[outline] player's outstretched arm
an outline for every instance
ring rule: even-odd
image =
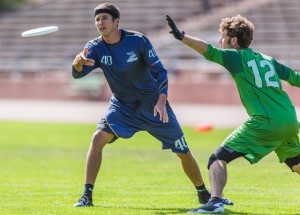
[[[203,55],[207,50],[208,48],[208,43],[198,38],[185,34],[185,32],[178,29],[175,23],[169,15],[166,15],[166,19],[171,30],[169,33],[173,35],[176,39],[181,40],[183,43],[192,48],[198,52]]]

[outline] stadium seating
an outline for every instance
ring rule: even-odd
[[[190,34],[203,37],[209,42],[217,46],[219,38],[218,25],[222,17],[235,15],[239,13],[246,16],[256,24],[255,38],[253,48],[273,56],[296,69],[300,69],[299,34],[300,24],[300,0],[283,1],[277,0],[210,0],[210,11],[204,10],[202,0],[190,0],[186,1],[178,0],[125,0],[110,0],[109,2],[115,3],[121,8],[121,28],[136,30],[146,34],[151,40],[157,52],[170,74],[170,82],[178,80],[197,83],[210,80],[228,83],[224,70],[217,65],[205,61],[202,56],[186,47],[168,34],[169,29],[164,19],[165,14],[170,14],[180,28]],[[72,82],[70,76],[70,69],[73,58],[83,47],[87,40],[95,38],[98,34],[93,22],[93,8],[102,2],[98,0],[32,0],[33,2],[22,6],[16,11],[12,11],[0,14],[0,67],[0,82],[18,81],[33,77],[33,82],[50,80],[57,83],[79,88],[82,86]],[[61,30],[53,34],[29,38],[21,38],[21,32],[29,29],[56,24]],[[85,89],[87,85],[82,84]],[[6,95],[9,90],[5,90]],[[0,98],[4,95],[0,93]]]
[[[98,34],[94,26],[93,17],[93,10],[100,2],[97,0],[89,0],[85,1],[75,0],[34,0],[34,3],[27,4],[16,11],[11,11],[4,13],[0,17],[0,48],[6,52],[0,52],[0,71],[15,71],[19,72],[34,71],[41,68],[43,71],[52,70],[64,70],[68,68],[70,63],[73,58],[83,47],[87,40],[95,38]],[[167,34],[167,31],[161,33],[160,29],[165,29],[166,25],[164,18],[166,13],[172,15],[176,21],[187,20],[200,14],[205,14],[201,0],[189,0],[188,2],[180,0],[128,0],[124,1],[120,0],[113,0],[109,2],[115,3],[121,8],[121,22],[120,27],[139,31],[146,34],[150,33],[155,37],[160,38],[160,34]],[[31,38],[21,38],[20,35],[23,31],[34,28],[56,24],[61,30],[54,34]],[[214,9],[234,0],[211,0],[211,7]]]
[[[93,10],[100,2],[97,0],[82,1],[78,0],[45,0],[40,2],[36,0],[35,4],[26,5],[19,10],[2,14],[0,18],[0,35],[1,39],[0,44],[0,48],[6,52],[0,52],[0,71],[7,70],[14,70],[29,71],[35,70],[42,60],[43,61],[41,69],[46,70],[56,70],[69,68],[71,60],[83,47],[86,41],[94,38],[98,36],[97,30],[95,29],[93,19]],[[191,0],[188,5],[181,1],[165,0],[163,3],[158,0],[132,0],[120,1],[109,1],[117,4],[120,8],[122,18],[121,27],[136,30],[144,33],[147,31],[155,31],[165,25],[164,20],[164,14],[171,13],[178,15],[178,19],[191,14],[196,14],[202,11],[200,1],[196,0]],[[21,32],[28,29],[56,24],[61,30],[54,34],[31,38],[20,38]]]
[[[192,35],[201,37],[216,46],[219,46],[218,42],[220,37],[218,30],[220,20],[224,17],[230,17],[239,14],[246,16],[255,23],[255,28],[254,41],[251,48],[275,57],[278,60],[288,65],[297,70],[300,70],[300,38],[297,36],[300,32],[300,14],[296,12],[300,10],[300,1],[296,0],[283,1],[277,0],[262,0],[250,1],[246,0],[237,2],[234,8],[232,5],[222,7],[214,10],[210,13],[204,15],[200,14],[191,20],[187,20],[179,24],[179,28]],[[176,41],[170,41],[162,37],[158,39],[164,42],[154,41],[160,49],[157,50],[164,62],[173,61],[169,64],[179,70],[183,70],[188,69],[194,72],[196,70],[201,73],[208,71],[222,72],[218,66],[207,63],[200,55],[181,44]]]

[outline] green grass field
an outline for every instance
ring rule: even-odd
[[[168,214],[185,214],[189,210],[198,206],[196,192],[191,183],[182,171],[179,159],[168,150],[161,150],[161,144],[145,132],[140,132],[127,141],[121,139],[105,148],[103,164],[94,189],[94,201],[95,207],[85,208],[72,208],[73,204],[78,200],[83,190],[85,157],[95,125],[85,124],[63,124],[0,122],[0,215],[49,214],[115,214],[155,214],[159,215]],[[258,164],[251,165],[243,159],[238,159],[228,166],[229,178],[224,194],[236,203],[234,207],[226,207],[225,214],[253,215],[272,214],[300,214],[300,183],[299,176],[293,173],[283,164],[279,164],[275,155],[271,154]],[[195,133],[192,128],[184,128],[186,139],[192,151],[199,163],[204,178],[208,187],[208,172],[206,166],[208,158],[226,136],[230,133],[232,129],[214,130],[209,133]]]

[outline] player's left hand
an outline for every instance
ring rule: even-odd
[[[168,23],[168,24],[172,31],[168,32],[173,35],[176,39],[181,40],[184,38],[185,32],[183,31],[181,32],[177,27],[175,23],[169,15],[166,15],[166,19]]]
[[[160,116],[160,121],[162,121],[164,123],[168,123],[169,120],[166,108],[166,95],[164,94],[160,94],[159,98],[156,105],[155,104],[154,111],[154,117],[156,117],[158,113]]]

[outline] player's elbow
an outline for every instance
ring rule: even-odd
[[[77,72],[77,71],[73,66],[72,71],[72,76],[76,79],[81,78],[83,76],[82,72]]]
[[[75,79],[79,79],[81,76],[77,73],[73,71],[72,74],[73,78]]]

